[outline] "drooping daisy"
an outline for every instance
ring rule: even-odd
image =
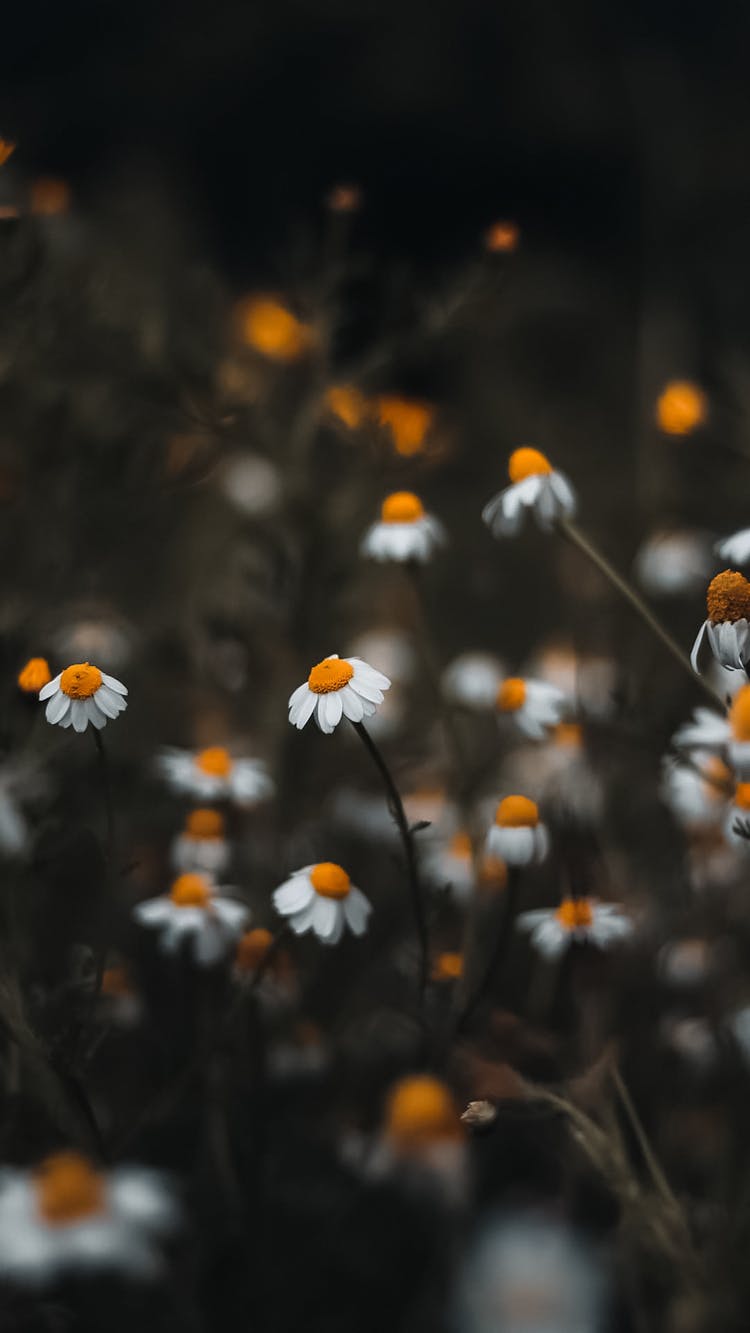
[[[707,591],[707,607],[708,615],[697,635],[691,654],[691,663],[695,671],[699,671],[705,660],[705,643],[706,639],[714,656],[721,665],[730,670],[743,670],[750,657],[750,645],[748,641],[750,613],[750,584],[740,572],[725,570],[712,578]]]
[[[520,529],[525,508],[533,511],[538,523],[544,529],[549,529],[559,517],[572,517],[576,508],[576,496],[566,476],[553,468],[544,454],[535,448],[524,447],[516,450],[510,456],[508,467],[511,485],[494,497],[484,508],[481,516],[495,537],[515,535]]]
[[[710,576],[713,565],[710,549],[710,536],[700,530],[684,529],[655,531],[643,544],[637,554],[635,564],[636,577],[643,588],[653,596],[669,596],[697,592]]]
[[[294,933],[300,935],[312,930],[322,943],[334,945],[341,939],[345,925],[357,936],[364,934],[372,908],[364,894],[352,884],[349,875],[341,866],[329,861],[301,868],[273,892],[273,904],[279,914],[289,919],[289,924]]]
[[[132,913],[141,924],[159,931],[161,949],[172,954],[178,951],[183,940],[189,941],[195,961],[202,966],[209,966],[228,954],[249,919],[249,909],[242,903],[224,896],[204,874],[187,873],[179,876],[174,882],[168,894],[136,904]]]
[[[157,1276],[162,1267],[155,1240],[175,1227],[178,1217],[175,1202],[158,1174],[142,1167],[118,1167],[106,1173],[97,1170],[86,1158],[76,1152],[64,1151],[50,1156],[32,1171],[6,1167],[0,1174],[0,1277],[38,1287],[64,1274],[117,1270],[141,1279]]]
[[[443,675],[442,684],[445,697],[464,708],[482,710],[492,708],[496,702],[497,692],[504,675],[503,665],[497,657],[490,653],[480,652],[466,652],[455,659],[449,665]]]
[[[250,806],[273,795],[274,785],[263,761],[245,758],[234,758],[224,746],[212,746],[195,753],[177,748],[166,749],[157,757],[157,765],[174,790],[200,800],[213,800],[230,799],[244,806]]]
[[[546,826],[540,822],[538,805],[528,797],[520,795],[510,795],[497,805],[494,822],[487,835],[486,845],[488,853],[500,858],[510,867],[522,866],[543,861],[547,855],[549,840]]]
[[[221,874],[227,867],[230,857],[230,847],[225,835],[225,821],[223,815],[215,810],[201,808],[191,811],[187,816],[183,832],[174,839],[171,852],[172,865],[176,870],[205,872],[213,876]]]
[[[388,678],[358,657],[342,658],[333,653],[314,666],[310,672],[307,680],[292,693],[289,700],[289,722],[301,730],[313,715],[320,730],[330,735],[344,716],[352,722],[360,722],[374,714],[379,705],[383,703],[383,692],[392,684]]]
[[[438,520],[426,512],[420,499],[411,492],[401,491],[389,494],[382,503],[380,520],[369,528],[361,544],[361,553],[378,561],[417,562],[425,563],[433,554],[437,546],[444,541],[444,529]]]
[[[28,660],[18,675],[17,683],[22,693],[38,695],[40,690],[53,679],[46,658],[36,657]]]
[[[496,705],[499,712],[510,715],[524,735],[541,740],[547,733],[547,728],[552,727],[561,721],[568,703],[565,694],[555,686],[541,681],[510,677],[503,681],[497,690]]]
[[[613,904],[603,904],[589,898],[567,898],[555,909],[543,909],[524,912],[518,916],[518,928],[531,931],[531,942],[546,958],[553,959],[558,957],[573,943],[588,943],[604,949],[618,942],[632,932],[632,923],[622,912],[621,908]]]
[[[732,803],[727,812],[724,829],[727,840],[747,855],[750,855],[750,782],[740,782],[736,784]]]
[[[733,565],[746,565],[750,560],[750,528],[741,530],[715,544],[714,550],[721,559],[729,561]]]
[[[728,747],[729,760],[737,775],[744,780],[750,778],[750,685],[745,685],[738,691],[729,710],[728,721],[729,742]]]
[[[81,733],[85,731],[89,723],[98,729],[104,728],[108,719],[115,719],[127,706],[127,688],[118,680],[104,673],[97,667],[88,663],[72,664],[41,688],[39,695],[40,701],[47,701],[45,713],[48,722],[67,728],[72,725],[75,731]]]

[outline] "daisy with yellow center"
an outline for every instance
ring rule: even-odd
[[[351,883],[350,877],[340,865],[329,861],[301,868],[273,892],[273,904],[277,912],[287,919],[292,930],[298,935],[313,931],[322,943],[332,945],[339,942],[346,926],[356,936],[364,935],[372,908],[365,895]]]
[[[494,497],[484,508],[482,517],[495,537],[512,536],[519,532],[525,509],[533,511],[539,525],[544,529],[550,529],[558,518],[574,516],[576,506],[576,498],[570,483],[564,474],[554,469],[545,455],[533,447],[521,447],[511,454],[508,467],[511,485]]]
[[[505,679],[499,686],[496,697],[497,713],[509,715],[524,734],[535,739],[544,739],[549,728],[556,726],[561,720],[568,705],[565,694],[554,685],[542,681],[511,677]]]
[[[512,795],[505,798],[497,805],[494,822],[487,835],[486,848],[489,855],[500,857],[510,868],[542,862],[548,853],[549,841],[546,826],[540,822],[538,806],[534,801],[524,795]]]
[[[246,758],[235,758],[225,747],[217,745],[195,752],[174,748],[165,749],[157,758],[157,766],[174,790],[198,800],[230,800],[244,807],[250,807],[274,795],[274,785],[263,761]]]
[[[66,728],[72,726],[76,732],[83,733],[89,724],[101,730],[110,719],[116,718],[127,706],[127,688],[117,679],[101,671],[98,667],[86,662],[71,665],[42,687],[39,693],[39,701],[46,701],[45,717],[49,722]]]
[[[173,841],[171,858],[173,866],[177,871],[197,871],[215,875],[221,874],[226,868],[230,858],[230,847],[226,837],[225,818],[220,812],[203,807],[192,811],[187,817],[184,829]]]
[[[369,528],[361,544],[361,554],[382,562],[390,561],[426,563],[445,538],[444,530],[439,521],[425,511],[420,499],[412,492],[400,491],[389,494],[382,503],[380,519]]]
[[[732,775],[728,766],[719,756],[706,750],[695,749],[691,753],[689,762],[667,755],[663,761],[660,791],[662,798],[678,823],[689,831],[702,831],[718,827],[725,816],[726,805],[733,789]]]
[[[38,695],[41,689],[51,681],[51,674],[47,660],[40,657],[30,658],[17,677],[17,682],[21,692]]]
[[[604,949],[619,942],[632,932],[632,923],[623,913],[621,908],[613,904],[604,904],[587,897],[564,899],[556,909],[542,909],[522,913],[518,919],[519,929],[531,931],[531,944],[547,959],[559,958],[573,943],[588,944]]]
[[[194,872],[181,874],[174,881],[168,894],[136,904],[132,914],[141,925],[158,930],[160,947],[165,953],[176,954],[184,941],[188,941],[195,962],[201,966],[213,965],[229,953],[248,922],[250,914],[246,905],[224,895],[232,890],[217,888],[208,875]]]
[[[390,688],[391,680],[358,657],[342,658],[335,654],[325,658],[311,669],[307,681],[298,687],[289,698],[289,722],[298,729],[302,729],[313,715],[320,730],[330,735],[343,718],[360,723],[374,714],[383,701],[383,691]]]
[[[4,1168],[0,1182],[0,1278],[38,1285],[53,1282],[68,1273],[118,1271],[143,1279],[158,1274],[161,1261],[154,1242],[160,1235],[173,1229],[178,1218],[175,1204],[158,1174],[144,1168],[119,1167],[106,1173],[97,1169],[88,1159],[73,1150],[54,1153],[33,1170]]]
[[[708,615],[698,633],[691,654],[691,664],[697,673],[706,660],[706,643],[717,661],[728,670],[744,670],[750,657],[750,644],[748,637],[750,630],[750,584],[740,572],[726,570],[714,577],[709,585],[706,598]]]

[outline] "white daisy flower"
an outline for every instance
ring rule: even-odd
[[[575,703],[576,711],[599,717],[605,717],[612,714],[618,679],[618,667],[614,659],[599,655],[580,655],[569,642],[558,640],[552,640],[543,645],[534,655],[527,668],[526,676],[555,686]]]
[[[307,681],[293,692],[289,700],[289,722],[301,730],[313,715],[321,731],[330,735],[344,716],[352,722],[360,722],[374,714],[383,700],[383,692],[392,684],[388,678],[358,657],[342,658],[333,653],[311,669]]]
[[[726,804],[732,789],[731,773],[726,764],[716,755],[700,751],[693,751],[690,765],[668,755],[663,761],[660,788],[662,799],[678,822],[687,829],[709,829],[717,825],[724,816]]]
[[[724,830],[727,841],[745,854],[750,856],[750,782],[738,782],[735,788],[733,801],[726,814]]]
[[[508,467],[511,485],[494,497],[484,508],[481,516],[495,537],[512,536],[519,532],[525,508],[533,510],[538,523],[544,529],[550,529],[556,520],[562,517],[572,517],[576,509],[576,498],[570,483],[564,474],[552,468],[546,456],[535,448],[524,447],[516,450],[510,456]]]
[[[721,665],[730,670],[744,670],[750,658],[750,584],[740,572],[725,570],[713,578],[707,590],[707,605],[708,615],[698,633],[691,654],[691,664],[697,673],[705,662],[707,644],[714,656]]]
[[[716,553],[721,559],[729,562],[733,565],[746,565],[750,560],[750,528],[741,530],[730,536],[719,541],[714,548]]]
[[[424,847],[423,860],[426,877],[437,887],[449,886],[453,900],[459,903],[465,903],[473,890],[479,887],[496,890],[504,888],[507,882],[507,868],[500,858],[488,856],[483,850],[475,865],[471,838],[467,832],[459,830],[448,838],[420,841],[420,846]]]
[[[32,1170],[6,1168],[0,1174],[0,1278],[40,1286],[65,1274],[117,1270],[136,1278],[156,1277],[162,1268],[155,1238],[173,1229],[177,1221],[177,1207],[158,1174],[144,1168],[118,1167],[106,1173],[98,1171],[86,1158],[71,1150],[54,1154]]]
[[[481,710],[492,708],[495,704],[498,690],[505,673],[501,661],[492,654],[483,652],[467,652],[459,656],[451,662],[443,674],[442,683],[443,691],[447,699],[465,708]]]
[[[341,939],[345,925],[357,936],[364,934],[372,908],[364,894],[352,884],[349,875],[336,863],[324,862],[301,868],[273,892],[273,904],[279,914],[289,919],[289,924],[294,933],[300,935],[312,930],[322,943],[334,945]]]
[[[72,726],[76,732],[83,733],[89,724],[101,730],[108,720],[116,718],[126,707],[127,688],[118,680],[102,672],[99,668],[86,662],[71,665],[46,684],[39,692],[39,701],[47,701],[45,713],[47,721],[65,728]]]
[[[728,719],[709,708],[698,707],[693,710],[692,720],[682,725],[673,736],[673,743],[676,747],[684,749],[700,749],[713,750],[721,748],[729,742],[731,731]]]
[[[690,593],[704,587],[714,565],[711,556],[709,534],[698,530],[657,530],[642,545],[635,559],[635,572],[637,580],[646,591],[654,596],[666,596]]]
[[[499,712],[509,714],[523,733],[531,738],[542,739],[547,735],[547,728],[557,725],[561,720],[569,703],[564,693],[555,686],[541,681],[510,677],[500,684],[496,697],[496,706]]]
[[[437,546],[445,540],[444,528],[437,519],[425,511],[421,501],[415,494],[407,491],[399,491],[388,495],[381,505],[381,519],[369,528],[361,544],[361,553],[379,561],[395,561],[400,562],[417,561],[424,564],[432,556]]]
[[[168,894],[136,904],[132,915],[144,926],[154,928],[160,932],[160,945],[164,952],[173,954],[178,951],[183,940],[189,940],[194,959],[200,966],[211,966],[229,952],[249,920],[250,912],[244,904],[221,895],[223,891],[216,888],[207,876],[196,873],[184,873],[175,880]]]
[[[743,685],[733,700],[728,716],[728,727],[729,735],[728,754],[729,760],[737,776],[743,780],[750,778],[750,685]]]
[[[201,800],[214,800],[229,799],[247,807],[274,795],[274,784],[263,761],[245,758],[233,758],[227,749],[221,746],[212,746],[195,753],[177,748],[166,749],[157,757],[157,766],[176,792]]]
[[[225,819],[219,811],[201,808],[194,810],[187,815],[184,831],[174,839],[171,851],[171,859],[174,869],[181,872],[192,871],[204,872],[212,876],[218,876],[226,869],[230,859],[230,846],[225,834]]]
[[[529,911],[518,915],[518,928],[531,931],[531,942],[547,959],[556,959],[573,943],[588,943],[604,949],[618,942],[632,932],[632,923],[617,905],[600,903],[590,898],[567,898],[562,901],[557,909],[545,909]]]
[[[522,795],[511,795],[503,799],[496,808],[494,823],[487,834],[486,847],[488,853],[501,859],[510,867],[522,866],[542,862],[547,855],[549,840],[546,826],[540,822],[538,807],[534,801]]]

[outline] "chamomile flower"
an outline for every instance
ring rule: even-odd
[[[501,859],[510,867],[523,866],[543,861],[547,855],[549,840],[546,826],[540,822],[538,807],[534,801],[523,795],[511,795],[503,799],[496,808],[494,823],[487,834],[486,847],[488,853]]]
[[[47,660],[39,656],[28,660],[18,675],[17,682],[19,689],[24,693],[38,695],[40,690],[51,681],[52,677]]]
[[[98,729],[103,728],[108,720],[116,718],[127,706],[127,689],[120,681],[104,673],[97,667],[86,662],[70,666],[42,687],[39,693],[39,701],[47,701],[45,715],[48,722],[67,728],[72,725],[76,732],[83,733],[89,724]]]
[[[564,474],[554,469],[544,454],[535,448],[524,447],[516,450],[510,456],[508,467],[511,485],[494,497],[484,508],[481,516],[495,537],[512,536],[519,531],[526,508],[533,511],[539,525],[548,530],[558,518],[572,516],[576,508],[576,498],[570,483]]]
[[[340,940],[346,925],[353,934],[359,936],[365,933],[372,906],[363,893],[353,885],[347,872],[336,863],[324,862],[305,867],[297,871],[273,892],[273,904],[279,914],[289,919],[289,925],[296,935],[300,935],[312,930],[322,943],[334,945]]]
[[[632,924],[617,905],[602,904],[590,898],[565,898],[556,909],[542,909],[522,913],[518,918],[519,929],[531,931],[531,942],[543,956],[553,960],[563,954],[572,943],[588,943],[603,949],[619,942],[632,932]]]
[[[183,940],[189,941],[194,959],[200,966],[210,966],[228,954],[247,923],[250,913],[244,904],[224,896],[205,874],[184,873],[175,880],[168,894],[136,904],[133,914],[140,923],[159,932],[161,949],[171,955],[178,951]]]
[[[190,812],[186,818],[184,830],[173,841],[171,853],[172,865],[176,870],[205,872],[213,876],[221,874],[227,867],[230,857],[230,847],[225,835],[225,820],[221,813],[212,809],[199,808]]]
[[[162,1266],[155,1242],[159,1236],[173,1229],[177,1220],[176,1205],[158,1174],[144,1168],[118,1167],[106,1173],[98,1170],[78,1152],[64,1151],[52,1155],[31,1171],[8,1167],[0,1173],[0,1277],[39,1287],[65,1274],[117,1270],[141,1279],[157,1276]]]
[[[746,565],[750,560],[750,528],[741,530],[730,536],[721,540],[715,545],[714,550],[720,559],[728,561],[733,565]]]
[[[732,789],[731,773],[726,764],[716,755],[701,751],[693,751],[690,764],[668,755],[663,761],[660,787],[662,798],[678,822],[688,830],[711,829],[723,819],[726,804]]]
[[[691,654],[691,663],[695,671],[699,671],[704,663],[706,641],[717,661],[726,668],[732,670],[744,670],[746,663],[750,658],[750,584],[740,572],[726,570],[714,576],[707,590],[707,605],[708,615],[698,633]]]
[[[228,799],[248,807],[273,795],[274,786],[264,763],[259,760],[233,757],[224,746],[212,746],[195,753],[177,748],[166,749],[157,757],[157,766],[175,791],[199,800],[215,800]]]
[[[448,700],[470,710],[483,710],[492,708],[495,704],[498,690],[505,673],[501,661],[491,653],[479,652],[467,652],[459,656],[451,662],[443,674],[442,682],[443,692]]]
[[[496,707],[499,712],[510,715],[524,734],[535,739],[543,739],[547,733],[547,729],[559,723],[564,715],[568,702],[564,693],[555,686],[541,681],[510,677],[500,684],[496,696]]]
[[[289,722],[301,730],[313,715],[320,730],[330,735],[344,717],[353,722],[360,722],[374,714],[383,700],[383,692],[392,684],[388,678],[358,657],[340,658],[336,653],[325,658],[311,669],[307,680],[292,693],[289,700]]]
[[[689,750],[698,749],[714,750],[725,746],[730,738],[731,731],[728,719],[709,708],[699,707],[694,709],[691,721],[682,725],[673,736],[673,743],[677,748]],[[750,709],[748,709],[748,720],[750,723]],[[750,691],[747,701],[750,705]]]
[[[644,542],[637,554],[635,564],[636,577],[643,588],[653,596],[669,596],[691,593],[704,586],[713,566],[710,549],[710,538],[706,532],[690,529],[656,531]]]
[[[737,692],[728,714],[728,751],[729,761],[739,777],[743,779],[750,778],[750,685],[745,685]]]
[[[740,782],[736,784],[732,803],[727,813],[725,823],[725,836],[729,842],[747,855],[750,855],[750,782]]]
[[[378,561],[417,562],[424,563],[432,556],[437,546],[444,541],[444,529],[437,519],[426,512],[419,497],[409,491],[400,491],[389,494],[382,503],[380,519],[369,528],[362,542],[361,553]]]

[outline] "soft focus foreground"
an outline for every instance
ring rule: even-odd
[[[0,215],[0,502],[3,508],[0,1017],[0,1328],[14,1330],[225,1329],[446,1333],[699,1333],[747,1328],[750,1173],[745,1127],[750,1074],[750,609],[747,459],[736,426],[718,468],[717,408],[682,343],[646,311],[632,436],[604,410],[622,350],[602,296],[505,218],[489,219],[451,271],[409,283],[364,245],[367,194],[349,181],[332,187],[276,283],[238,291],[189,242],[178,209],[143,183],[79,206],[63,180],[27,180],[21,147],[5,144]],[[741,350],[726,369],[743,386]]]

